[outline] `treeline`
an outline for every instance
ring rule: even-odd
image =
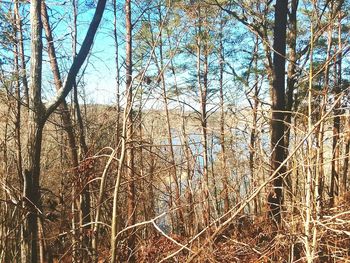
[[[250,262],[265,261],[288,262],[335,262],[349,260],[349,162],[350,140],[349,95],[349,1],[298,0],[254,1],[216,0],[212,1],[114,0],[53,2],[40,0],[24,1],[3,1],[0,7],[0,126],[1,174],[0,207],[0,262]],[[100,84],[106,85],[114,104],[107,105],[88,103],[92,96],[101,97],[99,90],[89,96],[87,90]],[[112,72],[108,80],[97,80],[103,71]]]

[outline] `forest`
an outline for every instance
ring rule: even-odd
[[[350,70],[350,0],[68,0],[0,0],[0,263],[112,262],[350,262]]]

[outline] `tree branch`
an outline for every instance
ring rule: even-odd
[[[84,40],[80,50],[78,54],[75,58],[70,68],[67,76],[62,88],[58,91],[56,95],[51,101],[47,103],[47,108],[45,116],[46,120],[52,113],[60,104],[69,93],[72,89],[77,75],[87,56],[91,48],[92,44],[103,14],[107,0],[99,0],[96,8],[95,13]]]

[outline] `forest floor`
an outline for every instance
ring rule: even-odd
[[[305,242],[303,213],[290,214],[284,213],[282,225],[279,229],[266,212],[253,220],[248,215],[242,216],[235,220],[210,242],[206,238],[205,234],[191,242],[191,238],[186,238],[179,235],[171,234],[167,237],[161,234],[155,234],[147,239],[138,238],[136,256],[136,262],[145,263],[162,262],[166,263],[179,262],[189,262],[210,263],[214,262],[231,263],[236,263],[299,262],[306,262],[304,240]],[[318,245],[313,262],[350,262],[350,192],[343,196],[338,198],[333,208],[323,207],[321,216],[311,223],[316,226],[316,241]],[[105,238],[106,243],[99,252],[99,263],[109,262],[109,256],[108,238]],[[127,251],[120,250],[121,262],[129,262],[125,256]],[[68,255],[61,257],[60,262],[72,262]],[[190,262],[189,258],[194,254],[198,255]],[[210,229],[209,233],[213,233],[216,229]],[[181,250],[181,244],[187,247]],[[203,244],[206,244],[205,249],[201,249]],[[191,256],[188,250],[192,250]],[[168,257],[174,253],[173,257]]]
[[[193,262],[221,262],[225,263],[236,262],[306,262],[304,246],[304,235],[302,234],[304,230],[303,218],[301,214],[293,216],[293,222],[287,222],[287,218],[284,218],[284,224],[279,230],[272,220],[265,215],[255,219],[254,221],[244,218],[229,227],[206,248],[201,251]],[[324,208],[323,213],[319,219],[314,222],[316,226],[318,248],[315,254],[315,258],[314,262],[350,262],[350,194],[338,199],[336,206],[330,209]],[[169,255],[180,249],[180,247],[170,240],[163,236],[158,236],[148,241],[139,254],[138,262],[160,262]],[[183,250],[174,257],[163,262],[188,262],[188,252]],[[187,247],[196,252],[205,241],[204,238],[196,241]],[[178,236],[171,236],[181,244],[185,244],[189,241]]]

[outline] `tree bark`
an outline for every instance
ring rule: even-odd
[[[126,56],[125,61],[126,73],[125,71],[126,77],[127,103],[128,107],[126,110],[128,111],[127,120],[127,127],[126,134],[127,142],[128,146],[126,150],[126,177],[128,181],[127,186],[127,215],[128,219],[127,226],[134,225],[136,221],[135,200],[135,189],[134,166],[134,162],[133,135],[133,111],[132,107],[133,99],[132,76],[132,33],[131,10],[131,0],[125,0],[126,28]],[[128,259],[131,263],[135,261],[135,246],[136,238],[135,233],[131,232],[128,237]]]
[[[274,37],[273,48],[274,52],[273,61],[273,73],[271,97],[272,103],[271,110],[272,108],[271,131],[271,146],[272,150],[271,161],[271,166],[272,172],[278,170],[273,182],[274,189],[272,194],[270,194],[268,199],[271,209],[271,214],[276,222],[280,225],[281,219],[281,213],[283,178],[285,171],[285,167],[278,168],[285,159],[284,136],[285,127],[284,120],[285,100],[285,66],[286,44],[286,30],[287,24],[288,0],[277,0],[275,7],[275,14]]]
[[[41,12],[41,0],[32,0],[30,8],[31,34],[31,47],[30,74],[31,80],[29,102],[30,109],[28,119],[28,134],[26,167],[23,180],[24,184],[23,191],[24,210],[26,211],[26,216],[22,225],[22,235],[23,241],[21,244],[21,262],[38,262],[38,230],[37,217],[41,210],[39,202],[40,198],[40,186],[39,182],[41,149],[43,127],[45,122],[43,117],[44,109],[41,99],[42,62],[42,35]]]

